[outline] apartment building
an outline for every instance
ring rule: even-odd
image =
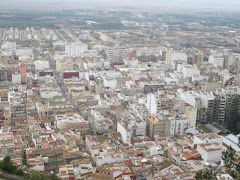
[[[68,56],[80,56],[82,55],[84,51],[86,51],[88,48],[87,44],[79,43],[69,43],[65,45],[65,54]]]
[[[106,49],[106,53],[107,59],[110,63],[111,66],[114,62],[115,63],[123,62],[123,61],[125,57],[125,51],[126,51],[125,47],[117,47],[113,48],[110,48]]]

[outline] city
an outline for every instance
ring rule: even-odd
[[[64,179],[75,180],[79,179],[94,180],[181,180],[202,179],[224,180],[239,179],[240,170],[240,23],[237,12],[172,13],[141,12],[136,10],[126,10],[66,9],[50,11],[29,11],[0,9],[0,161],[0,179],[46,179],[59,180]]]

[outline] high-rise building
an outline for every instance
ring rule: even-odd
[[[172,61],[172,49],[167,49],[164,53],[163,52],[164,56],[166,64],[172,66],[173,62]]]
[[[8,81],[11,82],[12,80],[12,74],[11,70],[5,69],[0,69],[0,82]]]
[[[229,66],[231,62],[231,57],[229,56],[225,56],[223,60],[223,69],[229,69]]]
[[[155,95],[151,93],[150,92],[147,96],[147,102],[146,106],[148,110],[148,113],[151,114],[156,114],[157,112],[157,101]]]
[[[21,63],[20,67],[21,81],[22,83],[26,83],[27,81],[27,66],[25,64]]]
[[[193,53],[192,62],[193,65],[196,64],[198,68],[199,67],[202,65],[203,59],[203,55],[200,53],[195,53],[194,55]]]
[[[123,62],[125,55],[125,51],[126,51],[125,47],[117,47],[113,48],[110,48],[106,50],[107,59],[110,63],[111,66],[114,63],[119,62]]]

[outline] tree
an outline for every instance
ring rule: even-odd
[[[236,133],[236,134],[240,132],[240,129],[238,129],[238,125],[240,117],[240,95],[235,96],[232,100],[232,103],[230,107],[228,108],[226,113],[227,117],[226,125],[228,129],[234,133]]]
[[[222,160],[224,161],[225,167],[233,169],[234,168],[236,168],[236,164],[235,161],[237,158],[236,151],[230,146],[228,149],[222,152]]]
[[[240,131],[240,122],[237,123],[237,129],[239,133]]]
[[[195,179],[198,180],[217,180],[216,173],[215,173],[211,171],[204,172],[202,171],[198,171],[195,176]]]
[[[1,169],[9,173],[14,173],[14,175],[17,171],[17,169],[15,165],[11,162],[11,158],[8,156],[6,156],[3,161],[2,163],[1,161],[0,167]]]
[[[204,176],[203,178],[203,172],[202,171],[198,171],[195,176],[195,179],[198,180],[203,180]]]
[[[238,137],[238,146],[240,149],[240,137]]]

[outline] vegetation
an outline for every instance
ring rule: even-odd
[[[215,173],[211,171],[204,172],[202,171],[198,171],[195,176],[195,179],[198,180],[217,180],[216,173]]]
[[[226,129],[222,126],[217,123],[213,123],[213,126],[222,131],[222,132],[226,132],[228,130]]]
[[[232,132],[236,134],[238,134],[240,131],[240,121],[239,123],[240,115],[240,95],[238,95],[234,97],[232,101],[232,105],[228,108],[226,113],[227,113],[228,118],[226,124],[227,128]]]
[[[84,43],[89,43],[93,41],[89,39],[88,39],[80,39],[80,41]]]
[[[236,163],[237,157],[236,151],[231,147],[228,148],[228,149],[222,152],[222,158],[225,164],[225,167],[229,168],[228,169],[229,174],[231,175],[233,179],[240,179],[238,178],[240,175],[240,164],[238,163]]]
[[[19,40],[18,45],[20,45],[24,47],[38,47],[40,45],[39,42],[35,41],[20,41]]]
[[[235,150],[230,146],[228,149],[222,152],[222,160],[224,161],[225,165],[225,167],[230,168],[235,168],[236,164],[235,165],[235,161],[237,157]]]
[[[6,156],[2,162],[0,162],[0,169],[1,169],[5,172],[16,175],[23,176],[24,176],[25,173],[24,173],[22,169],[18,169],[17,166],[14,165],[11,161],[10,157],[8,155],[7,158]]]
[[[236,151],[230,146],[228,149],[222,152],[222,159],[224,162],[226,169],[227,167],[227,172],[231,175],[233,179],[240,179],[238,178],[240,175],[240,164],[238,163],[236,163],[237,157]],[[216,173],[215,173],[211,171],[203,172],[204,171],[200,171],[196,173],[195,178],[197,180],[213,180],[217,179],[216,177]]]
[[[211,129],[210,129],[204,125],[200,125],[199,128],[201,130],[205,132],[206,133],[212,133]]]
[[[24,171],[23,169],[19,168],[11,162],[11,159],[8,155],[7,158],[6,156],[2,162],[0,162],[0,168],[3,172],[15,175],[20,176],[24,179],[29,180],[61,180],[56,175],[50,174],[52,175],[39,172],[29,171],[31,172]]]
[[[240,149],[240,137],[238,137],[238,146]]]

